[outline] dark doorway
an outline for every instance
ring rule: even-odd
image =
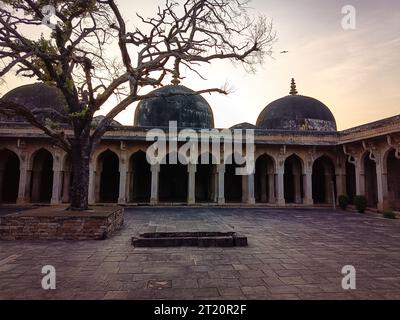
[[[187,202],[188,192],[188,166],[180,163],[176,164],[169,164],[169,157],[167,157],[167,164],[163,164],[160,166],[159,181],[159,202]]]
[[[242,181],[243,176],[236,174],[236,168],[242,167],[235,162],[235,159],[233,159],[231,164],[227,164],[225,167],[225,201],[229,203],[242,203],[243,189]]]
[[[120,176],[119,171],[119,160],[117,155],[113,151],[108,150],[101,154],[99,158],[99,168],[101,169],[100,186],[100,202],[107,203],[115,203],[118,201],[119,193],[119,180]]]
[[[275,189],[274,182],[275,178],[274,169],[274,164],[272,158],[269,156],[264,154],[258,158],[256,162],[255,181],[255,198],[256,202],[261,203],[273,203],[275,200]]]
[[[288,203],[301,203],[303,196],[303,185],[302,170],[302,166],[300,158],[296,155],[292,155],[286,159],[285,164],[284,182],[284,186],[285,202]]]
[[[33,161],[32,171],[31,190],[31,198],[32,202],[46,203],[50,202],[52,197],[53,177],[53,158],[50,152],[46,150],[42,149],[35,154]]]
[[[335,186],[336,180],[334,166],[331,160],[327,157],[324,156],[319,158],[315,161],[313,165],[312,180],[312,187],[313,199],[315,204],[323,204],[332,203],[333,199],[336,199],[336,195],[334,198],[333,195],[335,194],[336,184]]]
[[[20,162],[18,156],[14,152],[7,150],[2,150],[0,153],[0,190],[0,202],[5,203],[17,203],[19,185],[20,169]]]
[[[215,165],[212,164],[212,157],[213,156],[209,155],[208,164],[201,164],[201,157],[199,157],[198,162],[196,169],[196,185],[195,189],[196,197],[196,202],[202,203],[208,203],[214,201],[215,191],[215,184],[214,180],[215,170]]]
[[[130,201],[137,203],[150,203],[151,191],[151,168],[146,158],[146,154],[142,151],[140,151],[131,156],[130,167]]]

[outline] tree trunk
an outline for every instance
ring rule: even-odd
[[[91,153],[91,149],[87,147],[88,144],[84,142],[79,142],[77,143],[73,143],[72,148],[71,156],[72,160],[72,171],[73,173],[71,189],[70,190],[71,210],[83,211],[88,209],[89,179],[89,168]]]

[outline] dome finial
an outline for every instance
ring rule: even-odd
[[[180,83],[180,72],[179,67],[181,59],[179,59],[177,58],[175,62],[173,76],[173,78],[171,82],[173,85],[178,86]]]
[[[292,78],[291,83],[291,88],[290,95],[297,95],[298,93],[295,80],[296,79]]]

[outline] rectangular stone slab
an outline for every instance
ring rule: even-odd
[[[137,237],[132,237],[132,245],[136,247],[193,247],[197,246],[200,247],[224,247],[247,246],[247,239],[245,236],[239,235],[234,232],[225,232],[227,233],[219,232],[162,232],[160,233],[147,233],[141,234]]]

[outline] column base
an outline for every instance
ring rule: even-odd
[[[314,203],[313,199],[304,199],[304,205],[309,205],[310,206],[314,205]]]
[[[256,203],[255,198],[252,198],[248,200],[247,203],[247,204],[251,205],[255,205]]]
[[[224,205],[225,203],[225,198],[218,198],[218,205]]]
[[[150,201],[150,205],[155,206],[156,204],[157,206],[159,202],[158,199],[151,199]]]
[[[16,202],[17,205],[24,205],[29,203],[30,202],[26,199],[22,198],[18,198]]]
[[[279,206],[285,206],[286,204],[286,203],[285,199],[277,199],[276,204]]]
[[[62,202],[58,199],[52,199],[50,203],[52,205],[60,205],[61,203]]]

